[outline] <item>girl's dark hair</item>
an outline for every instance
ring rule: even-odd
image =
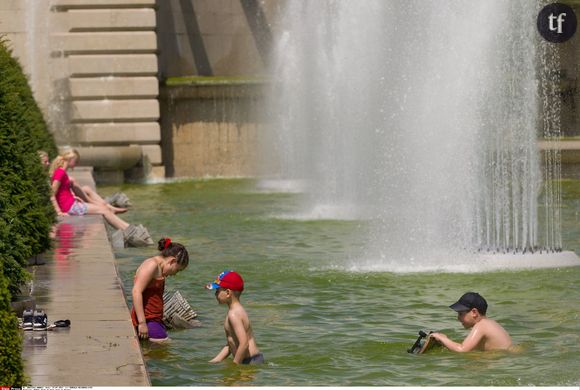
[[[172,242],[170,238],[166,237],[167,238],[161,238],[158,242],[158,249],[164,257],[172,256],[176,257],[178,264],[184,268],[188,265],[189,261],[189,257],[188,253],[186,249],[183,245],[178,243]]]

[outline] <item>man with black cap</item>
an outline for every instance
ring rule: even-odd
[[[507,350],[512,346],[512,342],[511,338],[505,329],[495,321],[486,317],[487,308],[488,306],[486,301],[482,296],[475,292],[467,292],[455,303],[449,306],[458,313],[458,319],[466,329],[471,329],[469,334],[462,343],[458,343],[451,340],[445,335],[441,333],[433,333],[429,336],[432,337],[449,349],[456,352],[467,352],[475,350],[481,350],[485,351],[494,350]]]

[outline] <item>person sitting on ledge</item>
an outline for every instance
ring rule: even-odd
[[[506,330],[495,321],[486,317],[486,314],[488,306],[486,301],[482,296],[475,292],[467,292],[455,303],[449,306],[458,313],[458,321],[467,329],[471,329],[469,335],[464,339],[462,343],[458,343],[451,340],[445,335],[441,333],[433,333],[428,336],[433,338],[452,351],[457,352],[467,352],[475,350],[489,351],[492,350],[509,350],[512,346],[512,339]]]
[[[74,215],[78,216],[88,214],[94,214],[103,215],[107,222],[117,229],[124,231],[130,225],[117,216],[110,208],[103,204],[87,203],[73,194],[71,186],[71,181],[67,173],[67,169],[74,168],[79,155],[72,150],[56,157],[52,163],[50,169],[51,187],[53,192],[51,199],[56,212],[59,216]]]
[[[50,162],[48,153],[42,150],[38,150],[37,153],[40,159],[42,165],[45,170],[48,170],[50,167]]]
[[[106,206],[112,211],[117,214],[126,212],[127,208],[116,207],[110,204],[105,200],[95,191],[89,186],[82,186],[78,185],[74,179],[75,178],[68,176],[71,183],[70,187],[73,192],[73,194],[82,200],[86,203],[90,203],[94,204],[98,206]],[[75,153],[75,165],[80,162],[80,156],[79,152],[75,149],[71,149],[64,154],[68,154]]]

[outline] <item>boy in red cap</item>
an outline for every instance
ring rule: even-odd
[[[458,313],[458,321],[467,329],[471,329],[469,334],[462,343],[458,343],[451,340],[445,335],[441,333],[432,333],[430,336],[438,341],[450,350],[457,352],[468,352],[474,350],[481,350],[485,351],[494,350],[509,350],[512,346],[512,342],[511,338],[505,329],[495,321],[486,316],[488,306],[486,300],[479,294],[475,292],[467,292],[455,303],[449,307]]]
[[[215,295],[219,304],[228,304],[228,312],[225,319],[224,328],[226,335],[227,343],[219,353],[209,363],[216,363],[220,362],[232,354],[234,363],[239,364],[259,364],[264,362],[264,357],[257,347],[248,315],[244,308],[240,302],[240,296],[244,288],[244,284],[243,280],[239,274],[233,271],[226,271],[220,274],[214,282],[207,285],[206,289],[216,289]]]

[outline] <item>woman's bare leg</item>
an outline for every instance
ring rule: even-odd
[[[91,204],[93,203],[87,203],[87,214],[99,215],[103,215],[107,222],[117,229],[121,230],[125,230],[129,225],[129,224],[117,216],[110,210],[106,206]]]
[[[92,203],[98,205],[106,206],[110,210],[115,213],[124,213],[128,209],[115,207],[109,204],[96,192],[92,188],[88,186],[81,186],[81,191],[85,194],[88,203]]]

